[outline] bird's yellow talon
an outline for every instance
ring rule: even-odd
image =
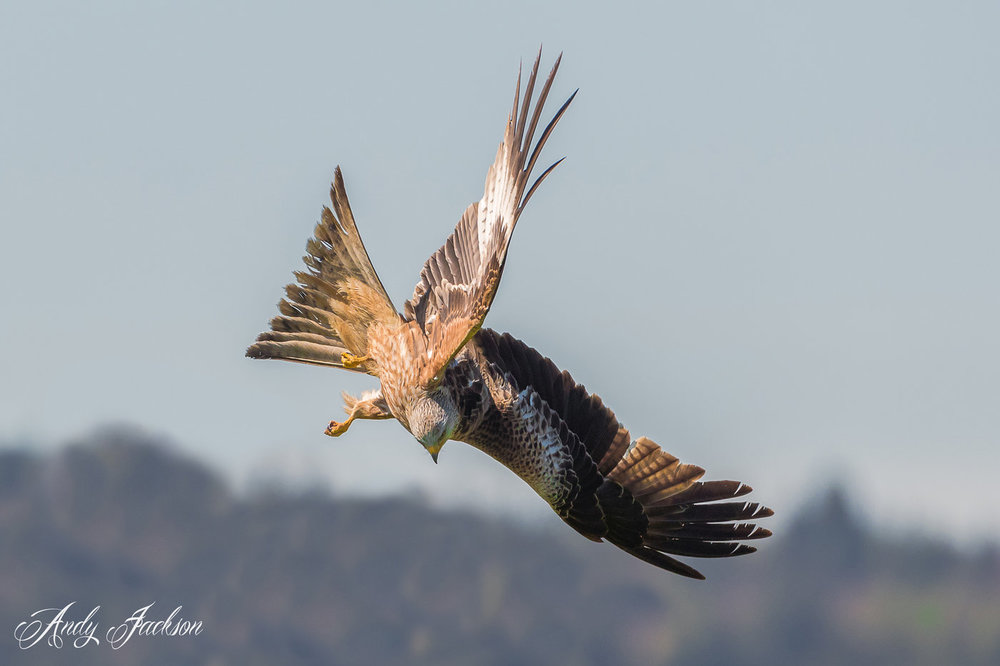
[[[349,352],[343,352],[341,356],[341,360],[344,367],[351,369],[356,368],[369,359],[368,355],[357,356]]]
[[[327,435],[333,437],[338,437],[347,431],[354,417],[350,417],[344,422],[331,421],[324,432]]]

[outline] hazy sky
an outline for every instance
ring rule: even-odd
[[[418,443],[395,423],[361,422],[339,441],[322,436],[326,422],[341,415],[339,392],[374,387],[376,380],[319,368],[244,359],[243,351],[270,318],[319,214],[335,164],[342,165],[358,223],[376,267],[398,307],[409,296],[423,260],[441,244],[466,206],[477,198],[503,129],[518,66],[545,43],[544,68],[565,52],[552,101],[580,92],[546,149],[546,160],[568,157],[533,198],[513,239],[504,280],[486,325],[523,337],[604,398],[630,428],[717,477],[744,479],[781,514],[815,485],[836,478],[851,488],[872,519],[895,531],[919,526],[961,536],[1000,537],[1000,266],[1000,41],[997,3],[728,2],[639,5],[596,3],[400,3],[4,3],[0,8],[0,349],[0,439],[56,444],[108,422],[137,423],[243,479],[274,474],[326,480],[341,490],[425,489],[443,503],[548,511],[522,482],[465,444],[449,443],[436,467]]]

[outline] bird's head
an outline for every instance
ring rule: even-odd
[[[433,460],[437,463],[438,455],[445,442],[452,437],[457,427],[459,418],[457,406],[450,392],[441,387],[415,400],[410,410],[408,417],[410,431],[432,456]]]

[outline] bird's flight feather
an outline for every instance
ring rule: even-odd
[[[361,358],[368,354],[368,332],[374,323],[398,323],[399,317],[373,267],[358,231],[346,193],[341,169],[337,166],[330,194],[333,210],[325,206],[313,237],[307,242],[307,254],[302,258],[309,270],[294,272],[298,282],[286,286],[286,296],[278,304],[280,315],[270,321],[271,330],[259,335],[256,343],[247,350],[247,356],[254,358],[273,358],[336,367],[377,374],[377,367],[370,359],[352,367],[345,367],[342,356],[345,352]]]
[[[426,378],[440,378],[440,372],[480,327],[494,299],[504,267],[509,243],[518,218],[538,185],[559,162],[547,168],[526,191],[526,187],[542,147],[575,95],[571,95],[553,117],[533,145],[534,135],[546,100],[560,63],[561,56],[556,61],[532,108],[532,99],[538,72],[539,58],[534,64],[527,80],[520,108],[521,78],[519,74],[514,101],[495,160],[488,172],[482,199],[467,208],[453,232],[441,247],[425,263],[411,299],[404,304],[404,317],[418,323],[428,340],[432,356],[427,363]]]
[[[527,430],[532,434],[510,447],[493,446],[493,426],[488,420],[465,440],[502,460],[509,454],[518,465],[520,451],[538,446],[538,442],[560,442],[561,446],[542,447],[551,459],[563,458],[560,493],[548,496],[545,488],[536,487],[533,472],[519,474],[550,503],[555,511],[571,526],[592,540],[607,540],[635,556],[682,575],[701,578],[700,573],[667,554],[715,558],[753,553],[753,547],[731,541],[769,537],[770,531],[745,522],[771,516],[770,509],[748,502],[718,502],[748,494],[752,488],[736,481],[698,481],[705,471],[698,466],[683,463],[643,436],[631,443],[629,434],[599,397],[589,393],[566,372],[560,371],[552,361],[514,337],[483,328],[469,344],[469,358],[496,377],[502,377],[518,395],[510,421],[534,420],[532,427],[512,427],[513,438]]]

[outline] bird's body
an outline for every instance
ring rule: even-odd
[[[426,262],[413,296],[398,313],[376,275],[356,227],[338,167],[331,192],[334,212],[326,208],[303,257],[310,271],[295,273],[299,283],[289,285],[278,316],[246,354],[256,358],[277,358],[366,372],[380,378],[381,389],[358,398],[345,395],[348,420],[330,423],[326,434],[341,435],[355,419],[396,419],[421,442],[436,460],[443,444],[450,439],[466,442],[493,457],[529,484],[572,527],[593,541],[607,540],[634,555],[667,570],[698,578],[701,574],[666,553],[704,557],[740,555],[755,549],[735,541],[769,536],[769,531],[744,522],[772,514],[756,503],[718,501],[746,495],[750,486],[730,481],[700,482],[701,468],[683,464],[643,436],[634,441],[610,409],[542,355],[515,338],[482,327],[502,275],[511,234],[524,205],[554,164],[527,189],[528,180],[541,148],[572,98],[565,102],[532,148],[532,140],[542,107],[559,65],[558,59],[529,116],[538,63],[536,59],[519,110],[520,76],[514,106],[481,200],[468,207],[447,242]]]

